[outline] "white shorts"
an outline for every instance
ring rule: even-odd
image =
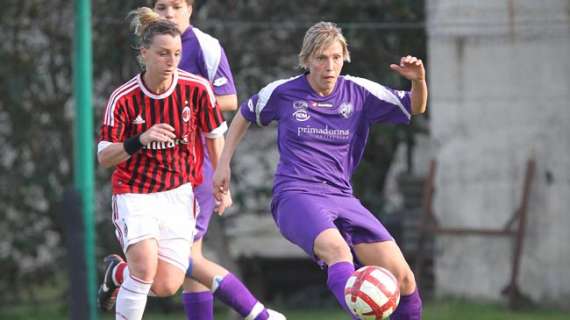
[[[144,194],[130,193],[113,195],[113,220],[116,235],[125,254],[129,246],[146,239],[153,238],[158,241],[158,258],[177,267],[186,272],[189,266],[190,248],[192,244],[196,221],[194,213],[195,209],[195,201],[191,184],[185,184],[175,189],[162,192]]]

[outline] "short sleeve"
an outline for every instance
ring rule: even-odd
[[[203,32],[197,28],[191,27],[198,41],[205,69],[202,73],[212,84],[214,92],[216,96],[236,94],[236,90],[229,63],[225,52],[218,39],[215,38],[210,35]]]
[[[105,141],[113,143],[118,142],[123,142],[125,139],[126,125],[128,124],[125,100],[121,99],[117,101],[113,101],[113,99],[109,100],[102,124],[100,128],[100,141]]]
[[[219,65],[212,79],[209,80],[212,82],[214,92],[216,96],[231,95],[236,94],[236,90],[230,66],[228,61],[225,52],[222,47],[220,54],[221,54]]]
[[[261,92],[249,98],[246,102],[241,104],[240,111],[243,117],[251,123],[255,123],[259,126],[266,126],[273,121],[278,119],[276,108],[274,104],[270,103],[270,96],[266,101]]]
[[[206,89],[202,91],[199,100],[200,109],[199,120],[199,125],[202,132],[206,133],[206,138],[216,138],[222,136],[227,130],[227,125],[225,122],[220,109],[216,101],[211,88],[207,87]]]
[[[278,95],[277,91],[280,86],[294,78],[285,79],[274,81],[259,91],[259,93],[253,96],[245,102],[241,104],[240,111],[244,118],[252,123],[256,123],[260,126],[266,126],[272,121],[278,121]]]
[[[383,123],[406,124],[410,122],[411,118],[411,106],[410,91],[405,91],[395,90],[381,85],[375,82],[366,79],[353,77],[346,77],[350,80],[364,88],[367,92],[367,96],[364,105],[364,117],[371,123]]]

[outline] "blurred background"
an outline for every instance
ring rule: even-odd
[[[430,93],[427,114],[415,118],[410,126],[383,126],[372,129],[365,156],[353,180],[357,196],[392,232],[416,273],[426,304],[425,319],[570,319],[570,231],[570,0],[314,0],[310,1],[204,0],[196,2],[191,24],[220,39],[229,58],[241,102],[273,80],[291,77],[302,72],[295,67],[303,36],[308,27],[321,20],[338,22],[348,40],[353,62],[345,65],[343,73],[364,77],[397,89],[409,89],[409,83],[388,70],[390,64],[409,54],[422,58],[427,68]],[[4,0],[0,12],[0,198],[0,319],[68,319],[71,301],[66,226],[62,196],[74,183],[73,137],[75,116],[72,81],[74,10],[72,1]],[[275,128],[251,128],[233,161],[234,208],[222,218],[214,218],[205,242],[207,255],[241,276],[251,289],[270,306],[288,311],[289,319],[344,319],[326,285],[326,274],[278,234],[269,212],[272,177],[277,158]],[[94,0],[92,6],[93,64],[93,149],[107,98],[112,91],[139,71],[125,14],[147,2],[131,0]],[[96,264],[109,252],[120,252],[110,219],[111,171],[96,167],[94,211]],[[184,319],[179,297],[150,300],[147,319]],[[235,318],[220,304],[216,319]]]

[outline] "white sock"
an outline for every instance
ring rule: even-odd
[[[125,277],[118,294],[116,304],[116,320],[141,320],[144,312],[147,300],[147,296],[150,291],[152,283],[143,281],[134,277],[127,272],[125,272]]]
[[[245,317],[245,320],[253,320],[262,313],[265,309],[264,305],[262,304],[258,301],[253,307],[249,314]]]
[[[124,268],[123,275],[123,279],[127,279],[129,276],[129,271],[128,267],[126,268]],[[157,295],[150,289],[148,295],[150,297],[157,297]],[[115,279],[113,279],[115,282],[116,283]],[[120,283],[119,286],[121,285]]]

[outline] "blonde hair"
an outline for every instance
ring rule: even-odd
[[[139,39],[139,48],[144,47],[149,48],[152,43],[154,36],[167,34],[175,37],[181,35],[175,23],[161,18],[159,14],[147,7],[141,7],[130,12],[128,16],[131,20],[131,28],[135,34]]]
[[[150,48],[153,40],[156,35],[170,35],[174,37],[179,36],[181,34],[175,23],[161,18],[158,14],[148,7],[141,7],[128,13],[127,19],[131,19],[130,27],[138,38],[136,49],[140,50],[142,48]],[[145,70],[145,63],[140,53],[137,57],[138,63]]]
[[[308,71],[308,61],[310,57],[322,51],[327,47],[337,41],[341,44],[343,51],[343,55],[344,61],[350,62],[350,55],[347,42],[340,28],[335,23],[329,22],[323,22],[321,21],[308,29],[304,37],[301,50],[298,56],[299,58],[299,67]]]

